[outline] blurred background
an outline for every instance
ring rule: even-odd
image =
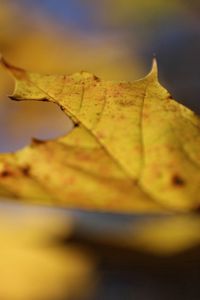
[[[183,0],[100,0],[58,0],[0,0],[0,50],[7,60],[16,65],[32,71],[47,73],[69,73],[84,70],[92,72],[105,79],[135,80],[143,76],[149,71],[154,53],[158,60],[160,81],[169,89],[174,98],[196,111],[200,112],[199,102],[200,82],[200,5],[198,0],[189,1]],[[35,102],[17,103],[6,98],[13,90],[13,82],[5,72],[1,69],[0,76],[0,151],[5,152],[15,150],[29,143],[31,137],[44,138],[56,137],[70,129],[72,125],[66,117],[58,108],[51,104]]]
[[[67,212],[50,215],[47,208],[33,212],[32,206],[18,211],[12,206],[5,207],[0,205],[0,297],[6,300],[82,299],[97,300],[163,300],[174,299],[195,300],[200,299],[199,285],[200,261],[199,218],[184,218],[177,221],[157,224],[152,229],[147,222],[148,231],[142,235],[144,216],[123,216],[88,214],[81,212]],[[0,0],[0,51],[6,59],[15,65],[32,71],[46,73],[69,73],[83,70],[91,72],[104,79],[133,81],[147,74],[150,69],[153,55],[157,57],[159,68],[159,75],[161,83],[166,86],[175,99],[188,106],[196,112],[200,114],[200,2],[196,0],[100,0]],[[13,92],[13,81],[2,68],[0,74],[0,152],[7,152],[21,148],[30,142],[31,136],[42,139],[53,138],[65,133],[73,127],[70,121],[54,104],[38,102],[16,102],[9,100],[7,96]],[[138,236],[138,249],[131,241]],[[141,217],[142,228],[135,226]],[[145,252],[149,247],[149,255]],[[148,239],[142,240],[143,235]],[[163,249],[168,251],[163,254]]]

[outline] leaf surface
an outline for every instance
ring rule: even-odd
[[[49,101],[57,104],[77,125],[71,133],[61,138],[51,141],[41,141],[33,140],[31,145],[13,154],[1,154],[0,159],[0,192],[14,197],[35,200],[41,203],[50,203],[66,206],[110,211],[143,212],[168,210],[183,211],[199,208],[200,178],[200,120],[192,111],[172,99],[168,91],[160,85],[157,76],[157,66],[155,60],[151,72],[144,78],[134,82],[115,82],[102,80],[92,74],[85,72],[76,73],[71,75],[44,75],[27,72],[13,66],[2,60],[2,64],[10,71],[15,78],[15,90],[11,98],[15,100],[30,100]]]

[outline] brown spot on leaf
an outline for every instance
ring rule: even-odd
[[[30,166],[27,165],[27,166],[22,167],[21,169],[22,173],[26,176],[29,176],[30,172]]]
[[[93,79],[98,82],[100,81],[100,78],[95,75],[94,74]]]
[[[168,99],[173,99],[172,95],[169,93],[168,95]]]
[[[177,174],[175,174],[174,176],[173,174],[172,180],[172,184],[175,186],[184,186],[185,185],[185,181],[182,177]]]
[[[4,177],[8,177],[12,175],[12,173],[8,170],[3,170],[0,174],[0,176],[6,178]]]

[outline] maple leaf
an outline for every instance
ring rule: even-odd
[[[61,138],[50,141],[43,141],[33,140],[31,145],[15,153],[9,154],[1,154],[0,159],[0,193],[8,196],[44,203],[97,210],[132,212],[156,212],[166,210],[184,211],[194,209],[199,206],[200,176],[200,154],[199,150],[200,140],[200,120],[192,111],[175,101],[166,89],[159,84],[157,72],[157,67],[155,59],[151,72],[144,78],[134,82],[122,82],[104,81],[90,73],[82,72],[69,75],[43,75],[29,72],[11,65],[2,58],[2,63],[11,73],[15,78],[15,90],[11,98],[15,100],[31,100],[48,101],[58,104],[61,108],[77,125],[71,133]]]

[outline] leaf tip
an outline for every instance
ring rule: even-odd
[[[3,67],[9,70],[10,70],[14,67],[1,55],[0,56],[0,62]]]
[[[157,75],[158,73],[158,65],[156,56],[154,56],[152,62],[152,72],[156,73]]]
[[[17,79],[23,79],[27,77],[26,74],[25,70],[21,69],[23,68],[16,67],[11,64],[1,55],[0,56],[0,64],[7,70]]]
[[[147,76],[152,78],[156,80],[158,80],[158,65],[157,60],[155,54],[152,61],[152,66],[150,71],[148,75]]]

